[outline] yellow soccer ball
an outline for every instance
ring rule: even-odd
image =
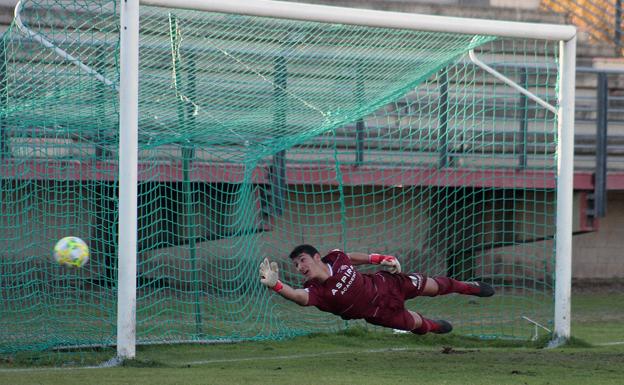
[[[59,240],[54,247],[54,258],[56,262],[62,265],[76,267],[82,267],[89,261],[89,249],[86,243],[81,238],[73,236],[68,236]]]

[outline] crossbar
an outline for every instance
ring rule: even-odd
[[[253,16],[279,18],[307,21],[366,26],[373,27],[439,32],[485,35],[505,37],[526,38],[568,41],[576,37],[576,27],[567,25],[543,24],[441,16],[350,8],[322,5],[263,0],[140,0],[141,5],[187,9]]]

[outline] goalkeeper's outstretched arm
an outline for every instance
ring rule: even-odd
[[[283,297],[296,303],[301,306],[307,306],[309,301],[309,295],[307,291],[303,289],[296,289],[287,284],[277,281],[281,283],[281,287],[278,291],[274,286],[273,290],[274,290]]]
[[[276,262],[269,262],[268,258],[265,258],[261,264],[259,270],[261,283],[275,291],[283,297],[296,303],[302,306],[307,306],[309,301],[309,296],[307,291],[303,289],[296,289],[287,284],[282,283],[279,279],[279,269]]]
[[[353,253],[347,253],[347,254],[353,265],[363,265],[372,263],[370,261],[369,254],[365,253],[355,252],[351,252]]]
[[[376,254],[375,253],[371,254],[355,252],[356,253],[349,253],[347,254],[353,265],[374,264],[380,264],[384,266],[388,267],[388,271],[392,273],[397,273],[401,272],[401,267],[399,262],[397,258],[393,256],[388,255]]]

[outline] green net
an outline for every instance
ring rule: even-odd
[[[265,289],[258,280],[258,264],[265,255],[279,262],[283,281],[297,287],[303,283],[286,256],[299,243],[310,243],[324,251],[335,249],[396,254],[405,270],[492,282],[498,295],[488,299],[455,296],[415,299],[408,305],[429,317],[449,319],[459,334],[530,339],[536,331],[527,318],[550,327],[553,309],[557,116],[472,63],[467,54],[472,48],[480,59],[551,104],[556,104],[558,42],[375,28],[148,7],[141,7],[139,131],[137,342],[227,341],[274,338],[346,328],[350,323],[312,308],[300,308]],[[25,1],[2,41],[1,148],[0,285],[0,353],[79,346],[107,346],[115,343],[117,290],[119,79],[119,10],[114,1]],[[89,243],[92,259],[82,268],[66,269],[52,259],[53,243],[67,235],[79,236]]]

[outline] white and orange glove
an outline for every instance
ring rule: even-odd
[[[277,292],[278,292],[283,288],[283,284],[278,278],[278,274],[279,270],[278,266],[276,262],[269,262],[268,258],[264,258],[260,265],[259,271],[261,283]]]
[[[388,267],[388,271],[393,274],[401,272],[401,266],[397,258],[393,256],[377,254],[369,254],[369,262],[372,264],[380,264]]]

